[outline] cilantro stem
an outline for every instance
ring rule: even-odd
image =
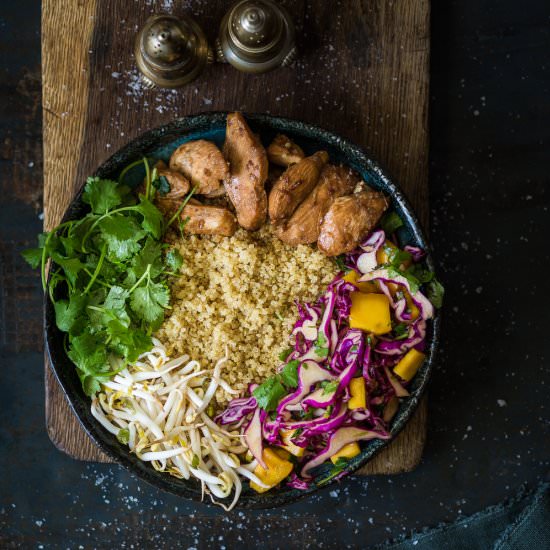
[[[153,201],[154,197],[156,193],[156,189],[153,183],[158,177],[158,171],[156,167],[156,165],[153,169],[151,177],[151,182],[150,195],[151,193],[150,199],[148,196],[147,198],[152,201]]]
[[[48,246],[53,235],[63,228],[74,224],[76,222],[74,220],[72,221],[64,222],[53,229],[49,232],[44,242],[44,245],[42,250],[41,265],[41,276],[43,291],[46,291],[47,282],[46,279],[46,265],[47,257],[49,256],[48,251]]]
[[[133,168],[143,163],[143,159],[139,159],[139,160],[133,162],[125,167],[121,172],[118,178],[118,181],[121,185],[123,182],[123,180],[126,174]]]
[[[196,185],[189,193],[185,198],[184,200],[178,209],[169,220],[164,227],[168,228],[179,216],[183,209],[187,204],[197,189]]]
[[[147,157],[143,157],[143,162],[145,167],[146,175],[146,185],[145,196],[147,200],[149,200],[151,187],[151,173],[149,163]]]
[[[85,234],[82,240],[81,247],[83,253],[88,253],[85,247],[85,244],[90,235],[98,224],[100,222],[105,218],[117,213],[124,211],[134,211],[139,209],[139,205],[123,207],[107,212],[96,219]]]
[[[131,288],[128,292],[128,294],[131,294],[142,282],[147,277],[150,281],[150,274],[151,264],[148,264],[146,271],[143,274],[136,282]]]
[[[101,253],[100,257],[97,264],[94,272],[90,280],[84,290],[82,295],[86,295],[94,283],[97,278],[100,271],[106,254],[106,250],[107,246],[104,243]]]
[[[104,281],[99,278],[97,278],[95,282],[107,288],[112,288],[112,285]],[[92,275],[94,274],[87,269],[85,268],[82,270],[90,277],[94,276]]]

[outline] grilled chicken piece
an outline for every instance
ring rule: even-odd
[[[388,201],[382,193],[370,190],[366,190],[355,194],[337,198],[333,203],[324,217],[321,224],[318,242],[318,247],[326,256],[334,256],[354,250],[375,226],[388,206]]]
[[[286,136],[282,134],[278,134],[267,148],[267,153],[269,161],[280,166],[287,167],[298,162],[305,157],[303,150]]]
[[[160,195],[164,198],[169,199],[179,199],[184,197],[189,192],[190,184],[188,180],[180,173],[169,169],[162,160],[158,160],[154,166],[157,171],[157,177],[162,176],[166,178],[170,186],[170,191],[165,195]],[[145,194],[146,190],[146,182],[145,180],[134,190],[139,194]]]
[[[170,186],[170,191],[162,198],[173,199],[181,199],[190,191],[190,184],[188,179],[182,174],[176,171],[169,169],[163,161],[158,161],[155,166],[157,170],[157,177],[165,177]]]
[[[216,197],[224,194],[223,180],[228,176],[229,172],[227,164],[221,152],[215,144],[209,141],[203,140],[195,140],[183,144],[175,150],[170,159],[170,169],[181,173],[190,180],[193,187],[197,187],[196,193],[210,197]]]
[[[265,184],[268,174],[268,161],[266,152],[258,137],[252,132],[241,113],[235,112],[227,116],[226,138],[224,146],[224,155],[229,163],[230,173],[224,182],[225,188],[228,196],[235,208],[238,222],[243,228],[253,231],[258,229],[265,223],[267,211],[267,197],[265,189]]]
[[[274,184],[269,196],[269,203],[268,207],[270,220],[275,224],[279,224],[287,220],[293,213],[299,205],[312,190],[317,183],[322,169],[328,160],[328,154],[324,151],[319,151],[314,154],[289,167]]]
[[[298,207],[287,223],[283,226],[278,226],[275,230],[276,235],[284,242],[291,245],[315,243],[319,237],[321,221],[336,198],[351,194],[360,180],[357,174],[350,169],[342,166],[326,165],[322,171],[318,183],[314,189]]]
[[[235,232],[237,228],[237,221],[235,217],[228,209],[219,206],[205,205],[194,199],[190,199],[179,215],[182,220],[189,218],[185,224],[184,231],[188,233],[196,234],[213,235],[232,236]],[[168,218],[175,214],[181,205],[181,201],[177,200],[160,198],[156,202],[157,207],[163,212],[164,216]]]

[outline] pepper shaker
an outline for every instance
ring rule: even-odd
[[[142,74],[142,80],[147,87],[152,88],[156,86],[167,88],[177,88],[195,79],[204,69],[206,64],[214,60],[213,52],[209,47],[204,33],[198,24],[191,18],[185,15],[178,17],[170,15],[153,15],[146,22],[143,28],[137,35],[135,45],[135,55],[138,68]]]
[[[281,6],[272,0],[240,0],[231,7],[222,20],[218,38],[216,42],[216,55],[218,61],[229,63],[239,70],[252,73],[260,73],[272,70],[280,66],[290,65],[295,59],[297,54],[295,43],[295,28],[289,13]]]

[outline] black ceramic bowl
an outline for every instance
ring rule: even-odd
[[[411,206],[400,190],[360,148],[329,132],[301,122],[266,115],[248,114],[246,117],[252,129],[259,134],[264,144],[268,144],[277,132],[281,132],[293,139],[308,153],[321,149],[327,150],[333,163],[342,163],[356,170],[371,187],[382,191],[392,198],[392,205],[405,223],[399,231],[400,245],[413,244],[428,250],[427,243]],[[142,479],[164,490],[183,497],[198,500],[202,499],[199,484],[192,481],[179,480],[165,473],[156,472],[148,463],[142,462],[94,419],[90,411],[90,400],[83,392],[75,368],[64,351],[64,336],[56,327],[54,309],[46,295],[45,302],[45,338],[51,366],[73,410],[86,432],[104,453]],[[224,139],[226,113],[208,113],[179,119],[169,124],[150,131],[135,139],[116,153],[99,168],[95,175],[116,180],[121,170],[130,163],[144,156],[151,156],[167,160],[174,149],[185,141],[202,138],[222,143]],[[405,425],[415,410],[428,382],[438,341],[440,319],[438,314],[429,323],[427,338],[427,358],[411,385],[411,396],[402,402],[400,408],[391,425],[391,433],[394,437]],[[237,506],[241,508],[266,508],[284,505],[303,497],[330,482],[313,484],[309,490],[301,491],[284,486],[261,495],[246,488]],[[364,465],[390,441],[376,439],[367,443],[360,455],[350,460],[347,470],[352,472]],[[81,199],[82,187],[65,214],[63,221],[81,217],[87,210]],[[427,255],[428,268],[433,269],[432,257]]]

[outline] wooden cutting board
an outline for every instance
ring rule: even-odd
[[[269,113],[298,119],[332,130],[368,149],[407,194],[426,228],[428,221],[428,105],[430,36],[429,21],[430,0],[368,0],[362,1],[288,0],[284,2],[297,24],[300,56],[295,66],[260,75],[245,75],[227,65],[213,64],[194,82],[176,91],[147,91],[140,85],[132,52],[136,33],[151,13],[187,13],[195,17],[213,44],[221,18],[231,3],[227,1],[175,0],[124,2],[113,0],[42,0],[42,35],[45,228],[49,229],[57,224],[78,186],[112,153],[142,132],[184,115],[213,110],[238,110]],[[46,368],[46,416],[48,433],[54,445],[74,458],[95,461],[108,461],[80,428],[49,368]],[[405,472],[419,464],[426,436],[427,406],[425,398],[404,431],[361,471],[366,474]]]

